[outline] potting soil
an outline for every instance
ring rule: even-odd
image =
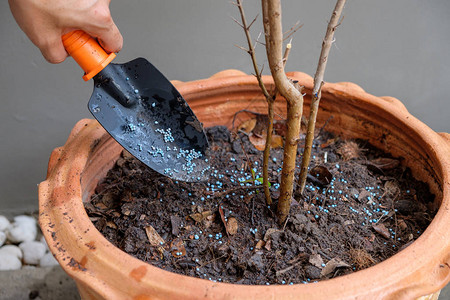
[[[164,270],[213,281],[256,285],[310,283],[343,275],[370,267],[390,257],[408,246],[422,234],[436,213],[430,209],[434,198],[427,185],[414,179],[409,169],[403,167],[400,161],[360,140],[348,141],[321,130],[314,142],[313,153],[306,189],[303,196],[295,192],[288,220],[281,226],[277,224],[276,207],[279,191],[283,152],[281,148],[271,150],[269,169],[272,197],[274,201],[270,207],[266,204],[262,187],[262,155],[249,140],[248,133],[231,134],[225,127],[207,128],[211,151],[209,161],[212,170],[210,180],[202,183],[188,183],[174,181],[149,169],[125,152],[97,188],[89,203],[84,205],[95,227],[112,243],[125,252]],[[302,149],[300,144],[298,164]]]

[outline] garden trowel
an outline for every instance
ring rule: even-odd
[[[206,180],[209,167],[206,152],[208,144],[202,125],[198,120],[184,99],[171,83],[149,62],[143,58],[138,58],[123,64],[110,63],[116,55],[112,53],[108,54],[95,39],[83,31],[76,30],[62,36],[63,43],[66,50],[85,71],[84,80],[94,79],[94,90],[88,104],[89,110],[98,121],[115,140],[139,160],[157,172],[177,180],[192,182]]]

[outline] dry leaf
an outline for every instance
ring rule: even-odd
[[[106,224],[106,226],[111,228],[116,229],[118,228],[116,224],[115,223],[111,221],[107,221]]]
[[[186,254],[186,250],[182,238],[176,238],[171,242],[171,246],[170,249],[171,253],[174,257],[178,257],[185,256]]]
[[[237,130],[238,132],[241,131],[245,132],[249,134],[255,127],[258,119],[254,118],[245,121],[238,126]]]
[[[252,134],[250,135],[249,136],[249,140],[257,150],[262,151],[265,149],[266,140],[265,135],[261,137],[260,137],[256,135]],[[272,135],[271,143],[271,147],[272,149],[279,148],[283,146],[283,139],[281,136],[277,135]]]
[[[155,247],[161,246],[165,242],[164,240],[150,224],[149,226],[145,227],[146,234],[151,245]]]
[[[228,220],[226,227],[229,234],[232,235],[236,234],[238,230],[238,222],[236,218],[232,217],[231,216]]]
[[[229,238],[229,235],[231,234],[229,234],[227,226],[225,219],[224,213],[221,205],[219,205],[219,213],[224,226],[227,234]]]
[[[262,240],[259,240],[256,245],[255,248],[256,249],[261,249],[265,244],[266,243]]]
[[[345,141],[337,151],[337,153],[341,155],[342,159],[345,161],[347,161],[354,158],[358,158],[360,155],[360,151],[359,147],[357,143],[352,141]]]
[[[384,190],[385,188],[384,194],[388,195],[389,196],[394,196],[401,192],[397,182],[395,181],[387,181],[384,185]]]
[[[376,158],[378,159],[374,159],[368,162],[368,164],[374,166],[379,169],[382,170],[389,170],[395,168],[400,164],[399,160],[395,159],[387,158]]]
[[[376,224],[372,225],[373,229],[378,233],[384,237],[388,239],[390,238],[390,234],[388,229],[387,229],[383,223],[379,224]]]
[[[263,239],[264,241],[268,241],[273,233],[278,232],[282,231],[281,230],[274,228],[268,228],[266,232]]]
[[[343,224],[345,225],[343,226],[351,225],[355,223],[353,220],[347,220],[346,221],[345,220]]]
[[[336,138],[330,139],[329,139],[324,143],[320,145],[321,148],[325,148],[335,143],[339,138],[337,136]]]
[[[403,219],[399,219],[398,221],[398,225],[402,230],[406,230],[408,227],[406,223]]]
[[[331,181],[333,177],[333,176],[330,171],[326,167],[322,166],[316,166],[312,168],[309,173],[316,179],[318,180],[320,184],[325,186],[329,184]]]
[[[106,210],[108,208],[104,203],[100,202],[97,203],[93,205],[95,206],[95,207],[100,210]]]
[[[322,264],[324,263],[322,257],[321,258],[320,254],[314,254],[309,257],[309,263],[310,263],[315,266],[319,268],[323,268]]]
[[[271,240],[269,240],[269,242],[268,240],[264,246],[265,249],[269,251],[271,250]]]
[[[329,274],[333,272],[334,272],[335,269],[341,267],[351,267],[351,266],[339,258],[336,257],[327,262],[327,264],[323,268],[321,272],[321,277],[327,276]]]
[[[199,213],[195,213],[188,216],[194,220],[194,221],[199,222],[203,221],[206,218],[211,215],[212,215],[212,211],[206,211]]]

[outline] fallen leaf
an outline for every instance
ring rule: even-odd
[[[116,229],[118,228],[116,224],[115,223],[111,221],[107,221],[106,224],[106,226],[111,228]]]
[[[379,224],[373,224],[372,226],[375,231],[384,237],[388,239],[390,238],[390,234],[388,229],[387,229],[383,223]]]
[[[320,146],[321,148],[325,148],[335,143],[339,138],[337,136],[336,138],[330,139],[329,138],[326,142],[321,144]]]
[[[393,181],[389,181],[385,182],[384,187],[385,190],[384,193],[385,194],[389,196],[394,196],[400,193],[400,188],[397,182],[392,180]]]
[[[254,134],[250,134],[252,135],[249,135],[249,140],[257,150],[262,151],[265,149],[266,140],[265,135],[260,137]],[[271,147],[272,149],[279,148],[283,146],[283,139],[281,136],[277,135],[272,135],[271,143]]]
[[[263,239],[264,241],[268,241],[273,233],[278,232],[282,231],[281,230],[274,228],[268,228],[266,232]]]
[[[248,134],[255,128],[257,121],[256,117],[245,121],[238,126],[237,130],[238,132],[241,131],[245,132]]]
[[[228,233],[231,235],[233,235],[237,233],[238,229],[238,222],[236,218],[232,217],[228,218],[228,221],[226,225]]]
[[[274,126],[273,126],[275,134],[279,135],[280,136],[286,136],[287,130],[286,120],[276,120],[278,121],[274,121]]]
[[[354,158],[358,158],[360,155],[360,151],[359,147],[357,143],[353,141],[346,141],[338,148],[336,152],[341,155],[342,158],[345,162]]]
[[[160,236],[156,230],[150,225],[146,227],[145,228],[146,234],[150,243],[151,246],[158,247],[165,243],[164,239]]]
[[[221,205],[219,205],[219,213],[223,224],[225,228],[226,232],[228,236],[228,238],[230,234],[229,234],[226,221],[225,218],[223,210]]]
[[[95,206],[95,207],[100,210],[104,210],[108,208],[103,202],[99,202],[93,205]]]
[[[390,158],[379,158],[368,161],[368,165],[369,165],[373,166],[381,170],[389,170],[397,167],[398,165],[399,167],[400,162],[399,160]]]
[[[402,230],[406,230],[408,227],[406,223],[403,219],[399,219],[398,221],[398,225]]]
[[[320,184],[324,186],[328,185],[331,181],[333,177],[333,176],[330,171],[326,167],[322,166],[316,166],[312,168],[309,173],[316,179],[320,182]]]
[[[194,221],[199,222],[203,221],[207,217],[212,215],[212,211],[206,211],[199,213],[195,213],[188,216],[194,220]]]
[[[345,225],[343,226],[351,225],[355,223],[353,220],[347,220],[346,221],[345,220],[343,224]]]
[[[325,266],[322,270],[321,273],[321,277],[327,276],[328,275],[333,272],[336,268],[345,267],[347,268],[351,266],[339,258],[336,257],[327,262]]]
[[[321,258],[320,254],[314,254],[309,257],[309,263],[310,263],[315,266],[319,268],[323,268],[322,264],[324,263],[322,257]]]
[[[170,249],[171,253],[174,257],[178,257],[185,256],[186,254],[186,250],[182,238],[176,238],[171,242],[171,246]]]
[[[259,240],[256,245],[255,248],[256,249],[261,249],[265,244],[266,243],[262,240]]]
[[[268,240],[264,246],[265,249],[269,251],[271,250],[271,240]]]

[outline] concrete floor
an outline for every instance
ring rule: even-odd
[[[15,271],[0,271],[0,300],[27,300],[31,299],[50,300],[79,300],[80,298],[74,281],[58,266],[50,268],[26,268]],[[441,292],[438,300],[450,300],[450,283]]]

